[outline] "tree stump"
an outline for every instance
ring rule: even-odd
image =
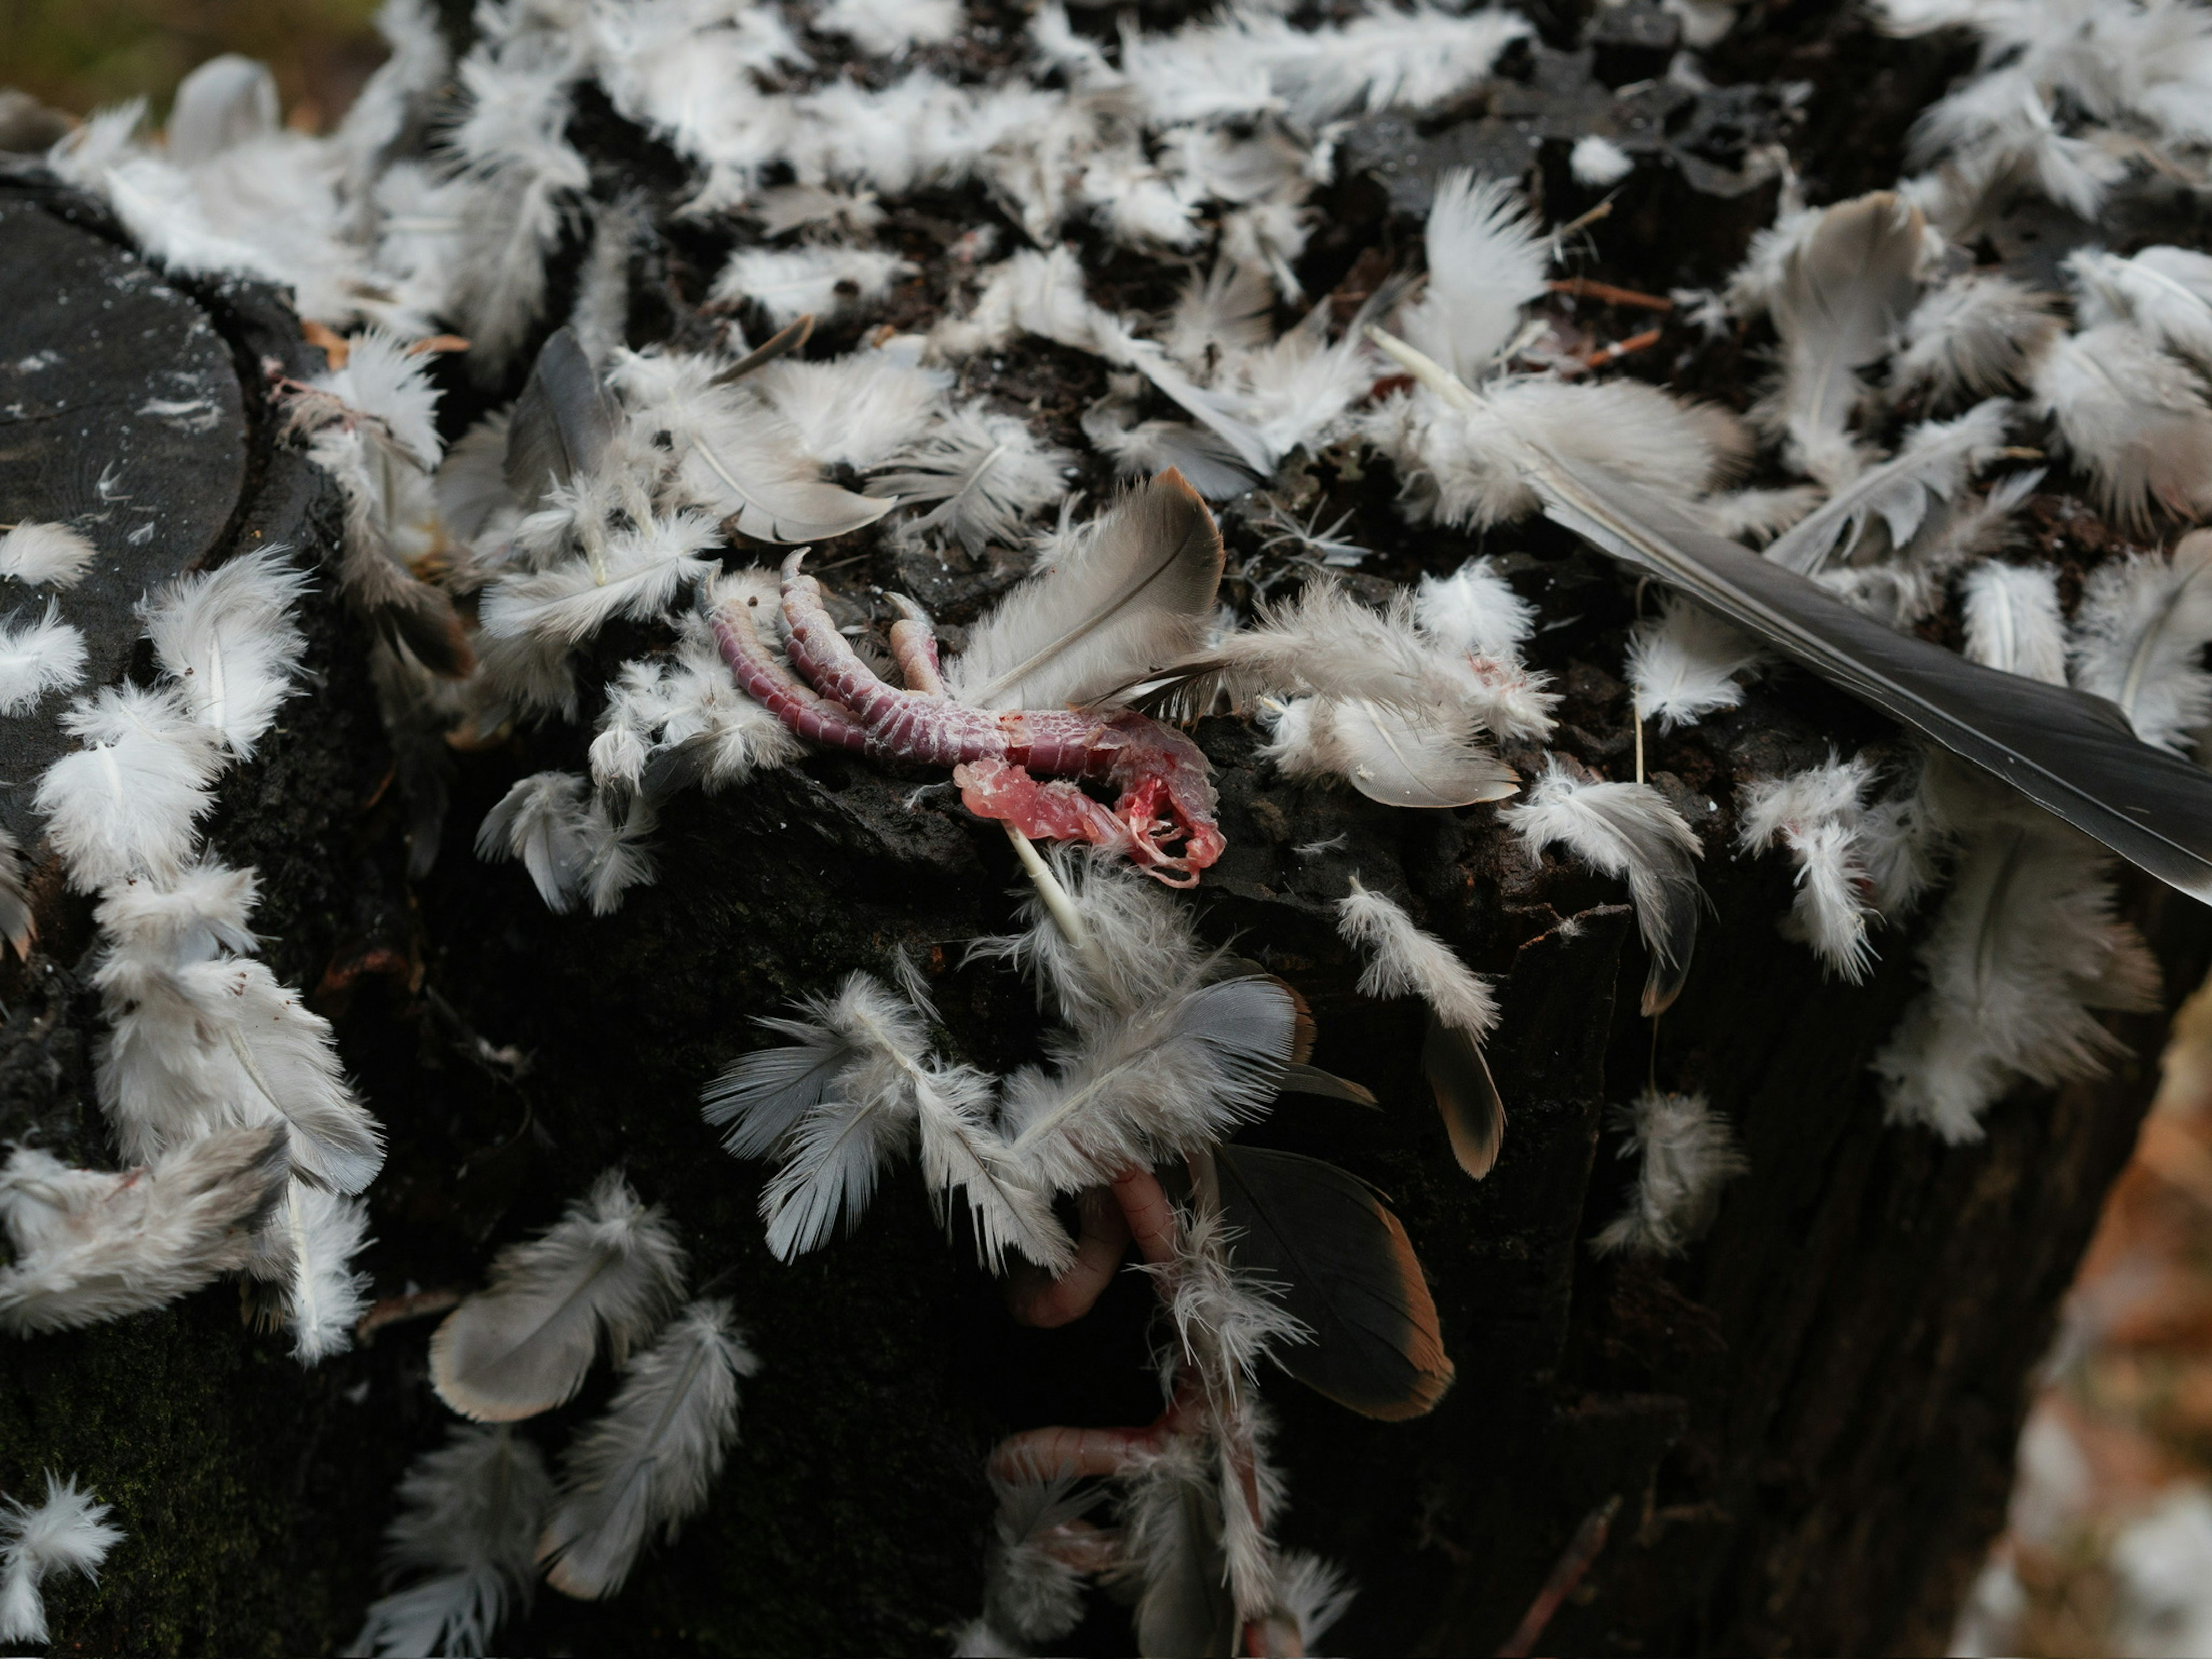
[[[1587,1516],[1618,1503],[1601,1553],[1544,1638],[1560,1652],[1933,1652],[2002,1513],[2029,1370],[2154,1085],[2164,1015],[2115,1019],[2127,1055],[2105,1080],[2011,1097],[1967,1147],[1886,1125],[1866,1066],[1915,991],[1914,933],[1889,934],[1865,984],[1839,986],[1775,927],[1791,896],[1784,864],[1732,858],[1737,785],[1885,735],[1881,720],[1803,677],[1778,675],[1702,726],[1650,742],[1649,774],[1698,832],[1711,906],[1686,993],[1656,1028],[1636,1012],[1645,961],[1622,887],[1554,855],[1532,860],[1488,806],[1418,814],[1289,783],[1259,760],[1249,726],[1217,716],[1195,729],[1219,782],[1229,852],[1197,894],[1201,933],[1292,981],[1319,1020],[1318,1064],[1371,1086],[1381,1109],[1287,1098],[1247,1139],[1338,1162],[1386,1192],[1428,1268],[1458,1382],[1431,1416],[1395,1425],[1357,1419],[1279,1376],[1265,1382],[1291,1496],[1283,1537],[1346,1565],[1363,1592],[1330,1641],[1348,1653],[1489,1653],[1511,1632]],[[589,723],[524,728],[495,752],[461,756],[435,868],[410,882],[358,625],[325,586],[308,613],[310,690],[222,792],[212,844],[261,872],[271,963],[327,1013],[392,1149],[371,1198],[377,1295],[475,1285],[493,1249],[543,1226],[610,1164],[677,1219],[696,1268],[737,1304],[765,1364],[744,1390],[740,1441],[706,1509],[604,1604],[544,1594],[503,1640],[513,1652],[936,1653],[981,1605],[989,1446],[1022,1427],[1144,1422],[1158,1408],[1152,1291],[1125,1273],[1089,1318],[1053,1333],[1022,1329],[902,1170],[852,1234],[790,1266],[769,1258],[755,1209],[763,1170],[725,1158],[698,1114],[699,1089],[793,998],[910,949],[963,1054],[999,1072],[1036,1056],[1040,1020],[1027,984],[961,960],[963,941],[1008,927],[1021,878],[1000,832],[914,777],[827,754],[663,813],[657,879],[610,917],[550,915],[522,872],[473,857],[475,825],[519,775],[583,763]],[[46,1467],[83,1474],[130,1534],[98,1582],[48,1585],[58,1644],[107,1653],[338,1651],[372,1599],[395,1482],[450,1421],[426,1383],[425,1323],[397,1323],[319,1369],[302,1371],[220,1285],[154,1314],[8,1346],[0,1365],[0,1490],[22,1493]],[[147,670],[131,606],[158,580],[274,542],[325,558],[339,535],[337,492],[277,433],[263,360],[303,377],[321,366],[270,289],[161,278],[100,209],[21,167],[0,179],[0,491],[12,516],[107,513],[106,561],[79,596],[97,684]],[[1591,49],[1544,43],[1511,97],[1429,131],[1388,115],[1357,123],[1317,245],[1322,292],[1422,210],[1438,170],[1510,152],[1565,198],[1564,147],[1599,102],[1628,147],[1674,160],[1621,198],[1616,274],[1653,288],[1725,270],[1773,207],[1744,136],[1783,123],[1784,47],[1745,47],[1742,85],[1699,95],[1660,86],[1626,114],[1590,75]],[[1420,1074],[1420,1005],[1363,998],[1333,909],[1356,874],[1498,981],[1504,1017],[1489,1054],[1510,1121],[1498,1168],[1479,1185],[1455,1169]],[[94,1164],[110,1157],[93,1095],[90,913],[47,859],[35,878],[40,946],[0,982],[0,1134]],[[1606,1114],[1653,1076],[1708,1094],[1737,1124],[1752,1168],[1686,1262],[1595,1259],[1586,1242],[1621,1206],[1629,1173]],[[1535,660],[1557,678],[1563,744],[1595,766],[1625,766],[1634,736],[1617,666],[1633,589],[1566,533],[1539,523],[1486,544],[1551,618]],[[629,339],[702,337],[703,232],[676,216],[674,157],[587,94],[574,125],[603,201],[642,188]],[[1893,176],[1901,129],[1952,60],[1870,38],[1825,13],[1789,41],[1833,53],[1808,119],[1824,142],[1869,110],[1880,131],[1860,149],[1830,145],[1832,195]],[[927,561],[866,544],[836,585],[856,621],[884,618],[883,587],[905,586],[957,627],[1012,581],[1012,560]],[[1062,433],[1097,391],[1097,365],[1035,341],[975,375]],[[2212,935],[2199,908],[2142,882],[2127,902],[2162,965],[2169,1008],[2204,975]],[[0,818],[35,848],[30,787],[69,739],[46,714],[0,726]],[[1434,530],[1397,533],[1370,568],[1391,580],[1456,566],[1470,541]],[[1101,1600],[1066,1650],[1127,1652],[1127,1623]],[[605,1406],[605,1371],[532,1429],[556,1436]],[[448,439],[516,383],[474,392],[448,370]],[[544,325],[559,319],[583,250],[556,258]],[[1390,478],[1341,487],[1362,512],[1387,513]],[[599,679],[641,642],[618,629],[593,647]],[[864,313],[824,331],[836,349],[884,319]]]

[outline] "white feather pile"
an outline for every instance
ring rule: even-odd
[[[1498,1013],[1490,983],[1465,966],[1445,943],[1421,929],[1395,901],[1364,885],[1354,876],[1350,895],[1338,902],[1338,932],[1345,940],[1364,953],[1367,960],[1357,988],[1363,995],[1381,998],[1416,994],[1426,1001],[1442,1024],[1462,1031],[1480,1042],[1495,1026]]]
[[[2198,531],[2184,537],[2168,556],[2136,553],[2105,562],[2089,574],[2075,620],[2070,663],[2074,684],[2117,703],[2143,741],[2179,753],[2190,753],[2197,730],[2212,716],[2212,677],[2203,667],[2204,647],[2212,641],[2212,532]]]
[[[1631,631],[1626,667],[1638,720],[1657,720],[1662,732],[1696,723],[1710,714],[1740,706],[1743,694],[1740,678],[1765,661],[1764,649],[1707,610],[1669,591],[1660,595],[1656,614],[1638,622]]]
[[[198,723],[179,694],[170,690],[150,691],[126,684],[75,702],[61,722],[84,745],[52,764],[40,780],[35,800],[76,890],[90,891],[143,876],[170,879],[179,873],[196,842],[195,821],[210,803],[210,786],[221,764],[215,737]]]
[[[0,1272],[0,1328],[21,1335],[98,1323],[165,1304],[252,1261],[255,1230],[283,1190],[287,1171],[283,1139],[264,1128],[224,1130],[188,1143],[140,1168],[119,1173],[74,1169],[36,1149],[18,1149],[0,1173],[0,1209],[15,1261]]]
[[[64,589],[75,586],[99,552],[94,544],[82,532],[61,524],[27,521],[17,523],[0,535],[0,577],[33,586],[44,585]]]
[[[606,1413],[580,1433],[564,1459],[560,1496],[538,1546],[550,1585],[565,1595],[590,1600],[619,1591],[649,1533],[658,1528],[665,1540],[672,1540],[684,1520],[702,1507],[738,1433],[738,1378],[754,1376],[760,1364],[738,1333],[729,1303],[702,1298],[679,1311],[653,1345],[635,1358]]]
[[[221,739],[232,756],[248,759],[284,699],[295,693],[292,679],[304,641],[292,615],[310,586],[308,575],[289,563],[285,549],[270,547],[232,560],[213,573],[179,578],[149,596],[140,610],[158,659],[195,719]]]
[[[112,1510],[78,1486],[75,1475],[64,1480],[48,1470],[46,1501],[36,1505],[9,1498],[0,1513],[0,1640],[46,1644],[50,1636],[40,1586],[45,1578],[57,1572],[71,1571],[93,1579],[109,1553],[126,1534],[107,1521]]]
[[[1799,772],[1748,782],[1738,790],[1738,848],[1753,854],[1778,842],[1788,848],[1797,870],[1790,931],[1807,943],[1826,968],[1850,984],[1860,983],[1869,971],[1874,953],[1867,936],[1872,905],[1872,881],[1859,844],[1865,792],[1873,781],[1873,766],[1863,757],[1841,762],[1832,757],[1824,764]]]
[[[58,603],[50,599],[42,615],[0,629],[0,715],[20,716],[29,713],[49,691],[73,690],[83,678],[86,649],[81,631],[61,620]]]
[[[492,1263],[489,1286],[468,1297],[441,1325],[430,1344],[430,1376],[441,1399],[462,1415],[486,1423],[515,1421],[562,1405],[579,1389],[603,1341],[616,1364],[656,1328],[680,1293],[685,1255],[660,1208],[642,1204],[618,1170],[609,1170],[556,1223],[535,1239],[504,1249]]]
[[[494,583],[484,595],[480,612],[484,632],[494,638],[530,637],[549,647],[570,647],[589,640],[618,617],[641,621],[659,617],[683,592],[714,573],[716,561],[705,556],[720,546],[720,534],[715,520],[703,511],[683,510],[666,514],[647,514],[641,522],[622,524],[597,543],[595,557],[572,560],[546,569],[508,575]]]
[[[1678,1256],[1709,1230],[1717,1213],[1722,1187],[1749,1169],[1727,1119],[1712,1109],[1703,1093],[1675,1094],[1651,1089],[1612,1115],[1613,1127],[1626,1133],[1619,1156],[1640,1160],[1628,1204],[1591,1242],[1595,1253]]]
[[[2044,565],[2014,565],[1992,561],[1972,567],[1961,580],[1966,654],[1972,661],[2049,684],[2066,684],[2068,651],[2065,624],[2058,603],[2056,568]]]
[[[554,1498],[554,1487],[537,1448],[507,1426],[451,1426],[445,1445],[416,1458],[397,1489],[402,1509],[386,1529],[384,1568],[388,1578],[408,1577],[412,1581],[374,1602],[350,1651],[376,1659],[425,1654],[483,1656],[510,1610],[527,1611],[536,1586],[538,1540]]]

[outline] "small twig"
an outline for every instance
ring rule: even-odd
[[[1585,368],[1593,369],[1606,366],[1635,352],[1647,349],[1659,343],[1662,337],[1662,330],[1654,328],[1592,353],[1583,360]]]
[[[1589,298],[1616,306],[1670,312],[1675,303],[1669,298],[1654,295],[1584,277],[1550,280],[1547,284],[1548,290],[1577,298]]]
[[[441,1314],[459,1304],[464,1294],[456,1288],[439,1288],[380,1299],[371,1306],[355,1326],[355,1337],[363,1347],[372,1343],[377,1332],[387,1326]]]
[[[1528,1659],[1560,1605],[1573,1592],[1605,1545],[1612,1520],[1621,1504],[1621,1497],[1618,1493],[1607,1498],[1582,1522],[1516,1630],[1496,1651],[1498,1659]]]

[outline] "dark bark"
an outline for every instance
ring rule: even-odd
[[[1742,709],[1652,745],[1652,770],[1701,832],[1712,907],[1686,994],[1654,1032],[1635,1012],[1643,953],[1619,886],[1553,858],[1533,866],[1486,807],[1425,816],[1290,786],[1255,762],[1249,729],[1217,719],[1198,734],[1218,769],[1230,853],[1199,894],[1203,934],[1267,962],[1310,999],[1322,1031],[1316,1062],[1372,1086],[1382,1109],[1285,1099],[1250,1139],[1329,1157],[1388,1192],[1431,1274],[1459,1382],[1430,1418],[1376,1425],[1270,1377],[1292,1502],[1285,1536],[1346,1563],[1364,1591],[1331,1644],[1351,1652],[1489,1652],[1511,1627],[1586,1514],[1622,1499],[1606,1549],[1545,1639],[1557,1651],[1931,1652],[2002,1509],[2029,1369],[2151,1090],[2161,1018],[2117,1021],[2128,1055],[2107,1080],[2008,1100],[1971,1147],[1886,1126],[1865,1066],[1914,992],[1913,935],[1890,934],[1866,985],[1837,986],[1774,927],[1790,901],[1786,866],[1731,856],[1735,785],[1885,732],[1840,696],[1785,675],[1754,688]],[[327,1011],[393,1149],[371,1199],[377,1292],[476,1283],[492,1249],[546,1223],[610,1163],[678,1219],[696,1266],[737,1302],[765,1365],[744,1394],[743,1438],[707,1510],[605,1605],[544,1595],[505,1645],[527,1652],[933,1653],[981,1602],[988,1446],[1023,1426],[1142,1422],[1158,1408],[1151,1292],[1125,1274],[1090,1317],[1055,1333],[1022,1330],[902,1171],[853,1235],[790,1267],[767,1257],[754,1207],[762,1170],[728,1160],[697,1115],[698,1089],[793,998],[914,947],[965,1055],[1000,1071],[1036,1054],[1038,1017],[1027,984],[960,963],[962,941],[1007,924],[1018,875],[1000,834],[908,778],[827,756],[664,815],[658,880],[611,918],[549,915],[519,868],[479,865],[468,843],[481,814],[520,773],[580,763],[584,733],[553,726],[460,762],[444,847],[431,878],[410,888],[358,633],[325,591],[309,611],[311,690],[221,795],[215,847],[261,870],[271,963]],[[304,1372],[222,1285],[152,1315],[0,1350],[0,1490],[21,1494],[47,1466],[84,1477],[130,1534],[98,1583],[51,1582],[48,1607],[64,1645],[111,1653],[333,1651],[358,1624],[399,1472],[450,1420],[428,1389],[421,1323]],[[145,547],[99,579],[98,673],[145,672],[128,605],[149,582],[271,539],[329,551],[335,495],[272,429],[259,363],[308,358],[265,291],[163,283],[129,260],[98,212],[22,176],[0,197],[0,261],[11,295],[112,289],[148,335],[28,307],[0,325],[0,377],[48,339],[86,352],[83,432],[9,416],[0,466],[9,517],[64,514],[117,456],[164,510]],[[1480,1185],[1457,1172],[1419,1075],[1419,1007],[1360,999],[1331,908],[1356,872],[1501,981],[1505,1017],[1491,1054],[1510,1116],[1503,1158]],[[39,878],[41,951],[0,987],[0,1133],[99,1162],[89,912],[47,863]],[[1583,1243],[1620,1206],[1628,1174],[1604,1115],[1647,1077],[1708,1093],[1739,1125],[1753,1166],[1686,1262],[1597,1262]],[[1597,272],[1655,289],[1725,270],[1772,198],[1711,187],[1782,106],[1755,86],[1655,112],[1651,133],[1682,165],[1619,208],[1640,264]],[[1425,134],[1367,122],[1306,274],[1319,293],[1407,226],[1407,191],[1509,127],[1553,186],[1587,61],[1547,45],[1531,59],[1528,108]],[[1617,664],[1632,595],[1608,565],[1534,526],[1490,547],[1554,619],[1537,658],[1564,690],[1562,747],[1618,769],[1631,742]],[[1868,117],[1863,143],[1826,140],[1835,195],[1893,177],[1903,121],[1942,82],[1944,58],[1811,24],[1745,52],[1742,73],[1774,80],[1824,64],[1811,131]],[[636,336],[702,334],[701,232],[666,218],[641,256]],[[1360,514],[1389,577],[1456,565],[1465,538],[1391,528],[1387,476],[1318,484]],[[1096,388],[1097,365],[1042,347],[1010,354],[991,385],[1064,429]],[[1011,560],[951,568],[876,554],[858,575],[911,590],[957,625],[1011,578]],[[2198,908],[2139,884],[2129,896],[2179,998],[2203,976],[2212,941]],[[179,371],[221,380],[216,424],[194,434],[124,422]],[[668,160],[602,107],[580,119],[608,181],[653,181]],[[61,735],[50,719],[3,733],[9,823]],[[574,1404],[526,1426],[551,1449],[611,1391],[603,1371]],[[1126,1651],[1126,1624],[1103,1601],[1073,1646]],[[486,1052],[512,1045],[530,1056],[521,1077]]]

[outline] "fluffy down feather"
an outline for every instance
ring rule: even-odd
[[[2071,664],[2074,684],[2117,702],[2144,742],[2185,754],[2212,711],[2212,676],[2203,668],[2203,647],[2212,641],[2212,532],[2197,531],[2183,538],[2168,557],[2136,553],[2100,566],[2088,578],[2075,618]]]
[[[1522,307],[1541,295],[1550,260],[1548,244],[1512,180],[1479,177],[1469,169],[1456,169],[1439,178],[1425,231],[1430,276],[1423,297],[1398,313],[1398,328],[1413,344],[1473,386],[1483,378],[1516,333]]]
[[[2050,684],[2065,684],[2067,677],[2067,638],[2058,599],[2056,568],[2044,565],[2020,566],[1991,561],[1972,567],[1961,580],[1966,654],[1974,662]]]
[[[76,890],[88,892],[148,875],[165,878],[179,874],[196,841],[194,822],[210,803],[210,785],[221,763],[213,734],[194,720],[179,694],[167,690],[151,691],[127,684],[76,701],[61,722],[84,746],[53,763],[40,779],[35,800]]]
[[[1739,790],[1739,848],[1756,854],[1778,841],[1788,848],[1798,872],[1789,931],[1805,940],[1828,969],[1850,983],[1861,983],[1869,969],[1873,952],[1867,938],[1872,882],[1858,844],[1864,793],[1874,779],[1872,764],[1863,757],[1840,762],[1832,757],[1825,764],[1787,775],[1750,781]]]
[[[45,585],[64,589],[75,586],[99,551],[83,533],[60,524],[27,521],[18,523],[0,535],[0,578],[10,579],[32,586]]]
[[[384,1569],[389,1577],[410,1577],[412,1581],[374,1602],[351,1650],[362,1656],[484,1655],[510,1608],[527,1610],[537,1579],[537,1542],[555,1493],[538,1448],[505,1426],[454,1425],[450,1428],[446,1445],[418,1456],[400,1481],[398,1495],[403,1508],[386,1530]]]
[[[2153,500],[2180,515],[2193,516],[2212,506],[2212,414],[2192,376],[2131,325],[2112,322],[2055,341],[2035,372],[2033,383],[2038,412],[2053,418],[2069,453],[2093,477],[2106,509],[2131,524],[2143,521]]]
[[[149,596],[140,609],[157,656],[196,720],[220,738],[231,754],[246,759],[274,720],[278,705],[295,690],[291,681],[305,642],[292,614],[310,585],[307,574],[289,564],[285,549],[270,547],[230,561],[213,573],[181,577]]]
[[[1358,986],[1361,994],[1374,997],[1417,995],[1425,1000],[1443,1024],[1479,1041],[1487,1036],[1498,1019],[1495,997],[1487,981],[1466,967],[1443,941],[1420,929],[1395,901],[1364,885],[1354,877],[1350,895],[1338,903],[1338,930],[1343,938],[1365,954],[1367,960]]]
[[[283,1137],[265,1127],[222,1130],[195,1139],[140,1168],[119,1173],[74,1169],[35,1149],[19,1149],[0,1172],[0,1219],[5,1222],[15,1261],[0,1272],[0,1328],[21,1335],[98,1323],[167,1304],[224,1273],[245,1267],[254,1255],[254,1231],[282,1193],[288,1174]]]
[[[1591,1242],[1595,1252],[1679,1256],[1710,1228],[1717,1213],[1722,1187],[1748,1169],[1727,1118],[1714,1111],[1702,1094],[1677,1095],[1651,1089],[1612,1115],[1613,1127],[1626,1133],[1619,1156],[1640,1160],[1628,1204]]]
[[[1663,732],[1695,723],[1711,713],[1739,706],[1743,694],[1740,678],[1765,660],[1762,647],[1709,611],[1682,596],[1666,592],[1660,596],[1656,614],[1637,623],[1631,632],[1626,668],[1638,720],[1657,720]]]
[[[1647,784],[1582,781],[1553,755],[1525,802],[1506,808],[1501,815],[1534,854],[1555,842],[1604,873],[1626,879],[1637,910],[1639,929],[1652,960],[1642,1005],[1646,1016],[1660,1013],[1674,1000],[1686,975],[1703,898],[1692,862],[1702,854],[1698,839],[1665,799]]]
[[[74,1475],[64,1480],[48,1470],[46,1500],[36,1506],[9,1498],[0,1513],[0,1640],[46,1644],[49,1634],[39,1586],[44,1578],[58,1571],[73,1571],[92,1579],[111,1550],[125,1538],[121,1528],[106,1522],[111,1509],[79,1487]]]
[[[565,1458],[560,1496],[538,1547],[550,1583],[562,1594],[590,1600],[619,1591],[652,1529],[672,1540],[684,1521],[702,1506],[738,1431],[738,1378],[754,1376],[760,1364],[744,1342],[726,1301],[706,1298],[689,1304],[630,1367],[606,1414],[581,1431]]]
[[[917,537],[933,530],[958,540],[971,556],[980,555],[988,544],[1012,544],[1019,538],[1023,520],[1062,497],[1072,456],[1036,439],[1026,420],[970,402],[958,406],[927,433],[890,455],[866,493],[900,501],[937,505],[899,526],[902,535]]]
[[[659,1207],[643,1205],[618,1170],[610,1170],[550,1228],[532,1241],[507,1247],[492,1263],[489,1286],[467,1297],[441,1325],[429,1346],[432,1382],[442,1401],[465,1417],[489,1422],[515,1421],[562,1405],[579,1389],[603,1340],[617,1364],[664,1318],[680,1291],[686,1256]]]
[[[73,690],[82,679],[86,652],[82,635],[76,629],[61,620],[58,603],[50,599],[43,614],[0,629],[0,715],[15,717],[28,714],[49,691]]]

